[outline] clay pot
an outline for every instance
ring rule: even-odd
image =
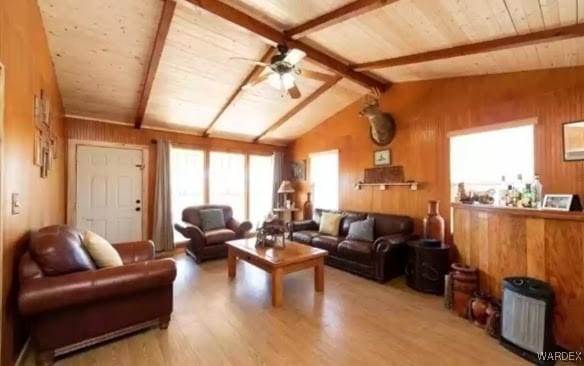
[[[311,201],[311,192],[307,192],[307,199],[303,206],[303,219],[306,220],[311,220],[313,215],[313,205]]]
[[[445,238],[445,221],[439,213],[439,201],[435,200],[429,200],[428,205],[427,215],[423,221],[423,235],[425,239],[433,239],[438,240],[443,243]]]
[[[487,309],[490,303],[490,297],[485,293],[479,292],[475,292],[473,296],[469,302],[469,319],[474,320],[474,324],[484,329],[487,319]]]
[[[487,317],[485,329],[490,336],[494,338],[499,338],[501,333],[501,308],[500,304],[496,303],[490,302],[487,307],[486,311]]]
[[[478,270],[474,267],[458,263],[454,263],[450,266],[452,270],[451,274],[452,278],[453,298],[452,307],[455,313],[462,317],[468,317],[467,310],[468,304],[473,294],[478,288]]]

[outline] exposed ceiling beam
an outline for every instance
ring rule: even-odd
[[[203,137],[207,137],[215,124],[238,96],[243,89],[243,87],[260,74],[266,67],[260,65],[256,65],[252,70],[243,80],[227,100],[225,104],[224,104],[208,126],[203,133]],[[275,52],[275,48],[270,46],[263,56],[260,61],[263,62],[268,62]]]
[[[545,30],[532,33],[512,36],[470,44],[398,57],[353,65],[353,70],[360,71],[385,68],[419,63],[484,53],[526,46],[584,36],[584,23],[574,25]]]
[[[152,52],[148,66],[142,92],[139,101],[138,108],[135,120],[135,127],[139,129],[142,125],[155,78],[157,72],[161,57],[168,34],[177,3],[173,0],[166,0],[164,3],[162,12]]]
[[[343,78],[339,76],[336,76],[329,81],[323,84],[313,93],[307,97],[298,104],[265,130],[252,141],[257,142],[262,138],[282,125],[307,106],[316,100],[320,96],[339,82]]]
[[[297,48],[305,52],[309,58],[323,66],[345,77],[354,81],[367,88],[374,88],[385,91],[389,85],[365,74],[354,71],[349,66],[333,57],[306,44],[300,41],[287,38],[285,34],[230,6],[218,0],[187,0],[192,4],[199,7],[254,33],[271,43],[282,44],[286,44],[292,48]]]
[[[332,11],[317,17],[290,29],[285,32],[288,37],[294,39],[298,39],[304,37],[310,33],[315,32],[342,22],[348,19],[374,10],[397,1],[399,0],[356,0]]]

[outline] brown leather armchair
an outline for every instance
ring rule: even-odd
[[[182,215],[183,224],[175,224],[175,229],[185,237],[190,239],[186,248],[186,253],[192,257],[198,264],[207,259],[222,258],[227,257],[227,248],[226,241],[244,238],[247,232],[252,229],[252,224],[248,220],[240,223],[233,218],[233,212],[231,206],[221,205],[202,205],[185,208]],[[198,211],[206,209],[222,209],[225,222],[225,228],[204,232],[201,226],[201,219]]]
[[[177,274],[174,259],[154,259],[154,247],[152,242],[138,242],[114,244],[123,261],[123,266],[98,269],[83,248],[81,232],[66,226],[49,226],[32,234],[29,249],[21,259],[19,269],[20,288],[18,301],[21,314],[30,322],[33,344],[37,352],[38,364],[51,365],[55,357],[145,328],[157,325],[162,329],[167,329],[173,307],[173,282]]]

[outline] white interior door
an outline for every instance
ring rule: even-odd
[[[142,172],[143,158],[142,151],[137,149],[122,149],[105,147],[83,146],[78,146],[77,150],[76,203],[76,226],[82,230],[90,230],[105,238],[111,243],[142,240]]]

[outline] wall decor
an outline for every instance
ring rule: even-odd
[[[404,175],[404,171],[403,166],[393,166],[389,167],[382,167],[365,169],[364,174],[364,183],[368,184],[371,183],[401,183],[405,181]]]
[[[306,160],[299,160],[301,161],[296,161],[292,163],[292,174],[294,179],[297,180],[305,180],[306,178]]]
[[[379,99],[381,94],[378,90],[374,90],[373,94],[365,96],[365,107],[361,110],[359,114],[368,119],[370,127],[370,137],[374,143],[380,146],[384,146],[390,144],[394,137],[396,132],[396,126],[394,118],[388,113],[381,111],[379,107]]]
[[[374,166],[387,166],[391,165],[391,153],[389,149],[382,149],[380,150],[375,150],[373,156],[373,160]]]
[[[570,211],[578,211],[582,209],[578,195],[568,194],[546,194],[544,198],[542,207],[547,210]]]
[[[39,95],[34,95],[33,106],[33,121],[34,125],[38,128],[42,128],[42,117],[41,119],[42,111],[42,105],[41,96]]]
[[[567,122],[562,125],[563,131],[563,156],[565,161],[571,161],[584,160],[584,121],[577,121],[575,122]]]
[[[50,129],[50,102],[48,98],[45,94],[43,90],[41,90],[41,109],[40,113],[41,122],[43,126],[43,128],[48,129]]]
[[[35,128],[34,133],[33,160],[33,164],[36,166],[42,166],[42,131],[38,129]]]

